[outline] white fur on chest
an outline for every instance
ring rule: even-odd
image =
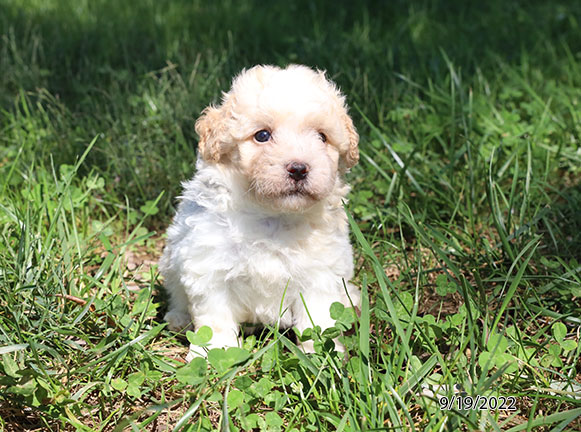
[[[342,279],[348,280],[352,276],[351,249],[346,232],[323,226],[312,226],[300,218],[284,216],[267,216],[250,213],[213,213],[203,207],[183,219],[179,213],[169,233],[170,240],[179,238],[179,245],[173,257],[174,263],[181,263],[181,282],[189,288],[188,297],[195,302],[206,295],[209,288],[216,289],[215,280],[223,281],[221,288],[238,305],[236,309],[239,320],[249,322],[276,322],[279,311],[300,302],[299,293],[316,282],[321,291],[335,290]]]

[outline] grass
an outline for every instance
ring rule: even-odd
[[[449,430],[570,431],[581,429],[581,183],[581,6],[574,2],[381,2],[344,2],[302,1],[264,5],[250,0],[214,2],[156,1],[125,2],[50,0],[0,1],[0,429],[12,430]],[[298,62],[326,69],[347,95],[361,138],[361,162],[348,176],[353,188],[348,205],[356,254],[356,281],[364,293],[359,318],[349,309],[335,308],[336,329],[302,335],[316,339],[317,354],[305,356],[292,343],[292,333],[273,328],[246,338],[243,348],[216,351],[185,366],[186,338],[203,345],[207,334],[174,335],[161,321],[165,304],[156,265],[181,181],[192,175],[196,155],[193,119],[228,86],[233,74],[252,64]],[[515,411],[461,409],[457,396],[509,397]],[[346,356],[330,351],[329,341],[339,333],[348,349]]]

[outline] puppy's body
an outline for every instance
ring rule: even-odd
[[[348,235],[348,223],[341,203],[349,189],[340,178],[343,171],[356,162],[357,135],[345,110],[342,96],[322,75],[304,67],[294,66],[285,69],[257,67],[245,72],[235,80],[231,92],[225,95],[221,108],[208,108],[196,126],[201,138],[196,176],[184,185],[184,191],[174,220],[168,231],[168,241],[160,266],[170,298],[170,309],[166,316],[171,328],[180,330],[193,320],[195,328],[206,325],[213,329],[212,347],[237,346],[239,323],[280,323],[281,327],[295,326],[301,331],[315,324],[325,328],[334,325],[329,313],[330,305],[337,300],[347,306],[358,303],[359,293],[348,281],[353,275],[352,253]],[[285,100],[270,100],[281,91]]]

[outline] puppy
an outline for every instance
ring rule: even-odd
[[[231,90],[224,94],[220,105],[207,107],[195,124],[200,139],[195,177],[184,184],[176,216],[167,232],[167,243],[159,265],[169,296],[169,312],[164,316],[170,328],[177,331],[193,323],[194,327],[208,326],[214,331],[209,348],[238,346],[240,323],[278,324],[282,327],[296,326],[299,332],[318,324],[322,329],[335,325],[328,312],[332,303],[337,301],[349,306],[359,303],[359,292],[349,281],[353,275],[352,249],[349,240],[348,222],[342,204],[349,189],[341,176],[359,160],[358,135],[346,110],[345,99],[338,89],[322,72],[298,65],[291,65],[284,69],[272,66],[257,66],[243,72],[234,79]],[[188,359],[205,353],[191,345]],[[313,351],[312,340],[302,345],[305,351]]]

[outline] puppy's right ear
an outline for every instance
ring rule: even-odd
[[[198,145],[198,150],[205,161],[216,163],[220,162],[224,155],[230,151],[231,144],[231,140],[227,135],[226,115],[224,113],[225,109],[223,106],[219,107],[209,106],[203,110],[201,115],[195,123],[195,130],[200,138]]]

